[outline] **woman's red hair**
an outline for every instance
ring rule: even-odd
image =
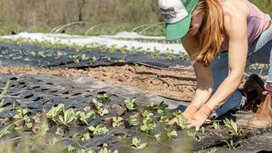
[[[212,60],[218,56],[220,51],[221,46],[225,38],[224,37],[224,21],[223,10],[221,6],[218,1],[219,0],[200,0],[197,7],[193,14],[197,14],[204,11],[205,13],[202,23],[200,30],[199,28],[200,36],[200,50],[196,57],[194,62],[197,62],[207,67],[211,64]]]

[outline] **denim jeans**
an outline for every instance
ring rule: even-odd
[[[272,50],[272,28],[270,28],[265,31],[253,42],[249,45],[248,55],[247,60],[247,67],[251,64],[256,63],[269,64],[268,77],[267,82],[272,82],[272,58],[271,54]],[[213,80],[215,85],[213,90],[213,94],[215,92],[220,85],[228,75],[228,52],[226,51],[227,52],[222,52],[217,59],[213,60],[211,67],[213,75]],[[211,118],[216,118],[221,116],[231,110],[237,110],[242,105],[240,104],[246,100],[242,99],[244,98],[239,90],[236,90],[226,101],[225,103],[214,112],[212,113]]]

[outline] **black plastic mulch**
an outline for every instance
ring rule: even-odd
[[[133,96],[137,96],[137,104],[141,105],[151,101],[154,97],[151,95],[136,90],[118,86],[108,86],[88,77],[80,77],[76,79],[39,75],[0,75],[0,91],[2,92],[8,80],[10,80],[10,85],[7,93],[6,94],[2,108],[9,107],[27,107],[32,115],[43,110],[48,111],[51,107],[56,106],[61,103],[65,104],[65,108],[74,108],[81,111],[90,106],[91,100],[105,94],[112,95],[109,102],[104,103],[103,107],[108,109],[110,113],[102,117],[97,116],[97,118],[93,120],[88,124],[92,125],[105,124],[105,120],[117,116],[117,112],[121,109],[125,99]],[[113,128],[109,125],[106,125],[109,130],[108,134],[104,135],[93,135],[91,140],[81,143],[84,147],[95,150],[98,150],[102,148],[104,144],[108,144],[108,148],[113,149],[118,149],[131,150],[130,146],[132,137],[142,138],[142,142],[148,142],[148,149],[171,150],[178,149],[172,146],[178,145],[185,139],[184,132],[179,131],[179,139],[171,140],[163,138],[159,141],[164,145],[159,145],[154,136],[145,134],[139,131],[138,126],[134,126],[129,128]],[[65,143],[77,146],[69,137],[75,133],[82,134],[86,131],[86,126],[76,126],[76,128],[70,130],[70,132],[65,134]],[[9,110],[0,112],[0,120],[16,114],[16,110]],[[155,99],[158,98],[164,101],[173,107],[176,102],[171,100],[161,98],[155,96]],[[128,112],[121,116],[125,119],[128,119],[132,114],[132,112]],[[51,134],[56,134],[56,126],[49,129]],[[162,126],[155,129],[154,134],[161,131]],[[121,139],[118,137],[126,135],[126,138]],[[162,102],[157,99],[154,103],[158,103]]]
[[[124,53],[117,49],[117,50],[111,53],[109,51],[87,50],[75,51],[77,50],[67,49],[43,48],[38,46],[28,45],[23,45],[4,43],[0,43],[0,61],[3,66],[18,66],[27,65],[35,67],[42,67],[46,68],[53,67],[81,68],[101,66],[119,65],[130,64],[145,64],[155,66],[166,67],[180,65],[190,65],[189,61],[179,59],[179,55],[171,54],[168,58],[166,54],[161,54],[160,57],[153,57],[150,52],[146,54],[142,52],[132,53],[128,51],[124,52]]]

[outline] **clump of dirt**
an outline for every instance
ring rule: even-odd
[[[168,69],[162,69],[152,68],[144,66],[125,65],[123,66],[118,66],[100,67],[83,69],[56,69],[58,68],[50,69],[26,67],[0,67],[0,73],[7,74],[19,74],[23,73],[34,74],[44,74],[48,75],[70,77],[74,77],[82,75],[89,76],[98,80],[106,82],[115,83],[119,83],[134,86],[149,92],[154,92],[165,97],[176,99],[183,101],[190,101],[194,93],[196,81],[192,66],[178,66],[172,67]]]

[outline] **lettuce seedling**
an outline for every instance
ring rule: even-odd
[[[178,136],[177,131],[173,130],[174,131],[170,130],[167,130],[166,134],[168,138],[173,139],[174,139]]]
[[[61,124],[69,127],[69,123],[70,125],[74,120],[75,118],[76,120],[76,115],[74,109],[72,108],[69,109],[64,111],[63,109],[63,116],[59,116],[59,120]]]
[[[88,129],[89,130],[92,132],[93,132],[94,135],[103,135],[107,134],[109,130],[107,129],[105,125],[101,124],[97,125],[96,127],[92,126],[89,126]]]
[[[64,105],[65,104],[60,104],[56,107],[52,107],[47,114],[47,117],[56,123],[56,118],[62,111],[63,113]]]
[[[136,117],[130,116],[128,120],[129,126],[135,126],[139,124],[139,121]]]
[[[142,149],[146,147],[147,145],[147,143],[141,143],[141,139],[139,139],[135,137],[133,138],[132,139],[132,143],[131,148],[135,149],[139,150],[137,149]]]
[[[98,99],[102,100],[104,102],[110,100],[111,95],[105,94],[98,96]]]
[[[101,109],[103,107],[103,103],[99,102],[98,100],[94,98],[92,101],[92,102],[95,106],[97,110]]]
[[[132,98],[127,98],[124,102],[126,107],[127,107],[129,111],[132,111],[136,109],[135,106],[136,97],[130,97]]]
[[[25,124],[28,128],[32,128],[33,124],[31,121],[31,118],[27,115],[28,111],[28,109],[24,108],[20,108],[16,110],[17,112],[18,113],[14,116],[13,117],[13,118],[19,120],[17,121],[22,121],[24,122],[24,126]]]
[[[149,119],[153,117],[154,115],[154,114],[146,110],[143,112],[142,111],[142,115],[145,119]]]
[[[143,120],[143,124],[144,125],[140,126],[140,130],[146,133],[150,133],[156,126],[155,122],[150,118],[146,118]]]
[[[114,117],[113,120],[112,126],[115,128],[120,126],[124,119],[121,117]]]
[[[81,140],[82,141],[86,141],[91,139],[90,134],[91,133],[87,132],[83,134]]]
[[[109,111],[108,110],[103,108],[103,103],[99,102],[97,99],[93,99],[92,102],[95,106],[97,110],[97,113],[101,116],[103,116],[109,113]]]
[[[76,115],[80,121],[86,124],[87,125],[89,125],[87,120],[90,119],[94,119],[95,117],[95,112],[91,111],[87,113],[79,111],[76,113]]]
[[[168,105],[163,102],[160,102],[162,103],[153,106],[154,109],[156,109],[158,113],[164,115],[166,112],[167,107],[168,109]]]
[[[88,60],[90,57],[88,55],[84,54],[81,55],[82,60]]]
[[[118,150],[116,150],[112,151],[105,147],[106,148],[101,149],[98,153],[118,153]]]

